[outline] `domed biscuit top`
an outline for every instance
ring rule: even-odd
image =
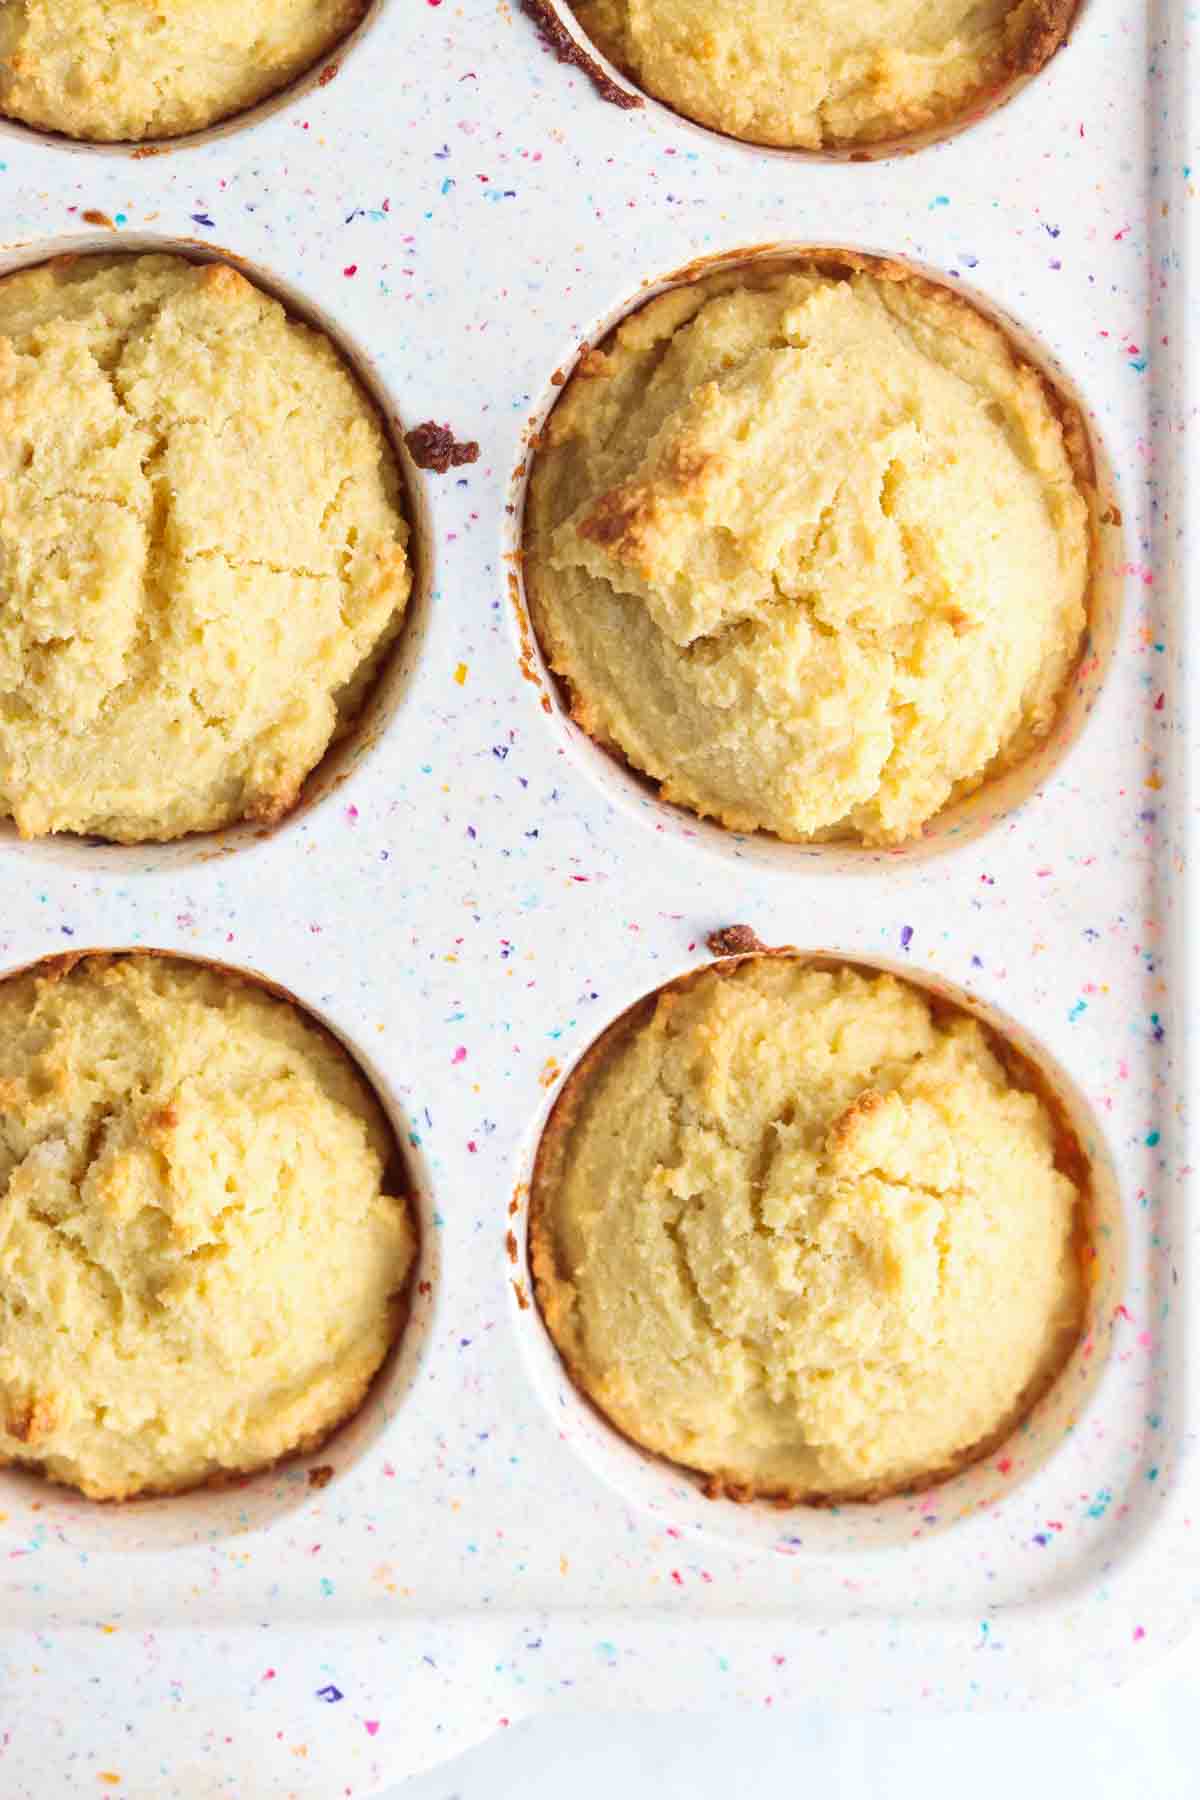
[[[88,140],[113,141],[167,138],[200,129],[246,109],[293,81],[345,37],[365,14],[367,0],[173,0],[5,0],[0,7],[0,112],[34,127]]]
[[[788,840],[849,836],[885,844],[914,836],[942,807],[1025,755],[1049,729],[1081,644],[1090,564],[1087,446],[1080,423],[991,322],[958,296],[897,267],[868,259],[847,265],[762,263],[715,274],[664,294],[627,318],[607,343],[586,355],[549,419],[534,461],[526,519],[525,570],[535,629],[584,729],[662,784],[663,795],[736,829],[764,828]]]
[[[314,1446],[357,1406],[396,1334],[415,1243],[407,1199],[386,1185],[395,1175],[393,1138],[373,1096],[345,1054],[295,1007],[223,972],[157,956],[91,957],[58,976],[33,971],[0,984],[0,1460],[29,1464],[97,1499],[183,1489]]]
[[[578,1385],[634,1441],[739,1491],[796,1499],[861,1496],[919,1484],[967,1461],[1011,1425],[1061,1368],[1080,1330],[1083,1297],[1075,1242],[1078,1190],[1057,1165],[1054,1127],[1043,1101],[1015,1085],[974,1020],[936,1015],[922,991],[895,979],[778,956],[719,965],[665,989],[602,1038],[568,1083],[544,1137],[533,1184],[530,1237],[537,1293],[548,1327]]]
[[[399,628],[411,585],[398,469],[373,406],[324,335],[298,322],[230,266],[156,255],[64,258],[0,280],[0,806],[27,836],[67,830],[123,841],[166,839],[248,818],[272,822],[288,810],[333,737],[353,721],[378,662]]]
[[[1074,0],[847,0],[571,0],[580,23],[600,49],[644,89],[680,113],[725,134],[760,144],[812,149],[870,143],[901,137],[958,120],[1018,75],[1036,72],[1062,43],[1075,12]]]

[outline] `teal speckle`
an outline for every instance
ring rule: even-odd
[[[1157,1130],[1153,1130],[1145,1137],[1145,1144],[1149,1147],[1154,1147],[1158,1145],[1160,1141],[1160,1132]]]

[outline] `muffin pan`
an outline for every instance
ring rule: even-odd
[[[228,1490],[110,1509],[0,1471],[3,1793],[367,1795],[521,1716],[551,1706],[787,1704],[934,1708],[1066,1699],[1140,1669],[1190,1624],[1191,1388],[1184,1040],[1197,998],[1183,934],[1189,906],[1188,717],[1181,662],[1189,533],[1177,429],[1196,401],[1186,357],[1190,183],[1180,104],[1192,54],[1159,16],[1121,0],[1092,0],[1072,44],[1013,102],[942,147],[890,163],[830,165],[727,145],[652,108],[622,113],[546,53],[521,13],[484,2],[406,8],[391,0],[336,80],[282,105],[256,128],[146,159],[6,136],[1,197],[5,268],[67,248],[177,246],[245,258],[248,273],[331,330],[404,428],[432,419],[481,444],[480,460],[442,475],[409,471],[422,577],[393,698],[313,803],[266,837],[154,849],[7,840],[0,974],[58,950],[139,944],[229,962],[285,987],[339,1035],[371,1078],[404,1140],[423,1209],[422,1288],[398,1357],[360,1415],[315,1458]],[[693,261],[778,244],[837,244],[902,256],[962,283],[1024,328],[1082,397],[1112,472],[1114,602],[1079,737],[1018,809],[921,855],[842,862],[698,827],[587,754],[539,667],[520,606],[517,515],[529,441],[578,351],[639,295]],[[1057,1072],[1108,1176],[1091,1356],[1068,1400],[957,1485],[883,1506],[817,1513],[708,1502],[689,1480],[607,1438],[549,1351],[522,1266],[528,1163],[564,1069],[639,996],[705,959],[709,931],[745,919],[763,938],[877,963],[962,991]]]

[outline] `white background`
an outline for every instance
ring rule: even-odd
[[[519,1725],[450,1763],[389,1790],[389,1800],[604,1800],[736,1800],[759,1791],[834,1800],[1073,1800],[1189,1800],[1200,1792],[1200,1637],[1195,1637],[1127,1687],[1070,1710],[942,1716],[828,1715],[816,1710],[767,1713],[557,1715]]]

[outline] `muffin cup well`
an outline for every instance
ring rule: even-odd
[[[65,133],[41,129],[0,113],[0,141],[5,138],[87,158],[94,157],[149,159],[201,148],[237,136],[248,135],[334,81],[377,24],[389,0],[369,0],[360,19],[352,29],[306,69],[256,103],[200,129],[168,137],[112,141],[76,138]]]
[[[704,145],[757,159],[768,157],[803,163],[871,164],[903,157],[955,140],[963,133],[993,117],[1026,90],[1073,41],[1092,0],[1065,0],[1048,26],[1043,40],[996,84],[977,93],[961,112],[942,122],[871,143],[834,145],[812,148],[766,143],[724,132],[678,110],[638,84],[635,78],[613,63],[597,47],[580,24],[568,0],[537,0],[538,9],[555,19],[563,32],[580,47],[583,63],[592,62],[604,80],[638,98],[647,120],[697,140],[697,149]]]
[[[191,239],[122,231],[118,237],[88,233],[0,249],[0,278],[61,256],[170,254],[198,264],[227,262],[282,305],[288,315],[324,333],[373,405],[396,459],[403,492],[403,511],[410,530],[407,552],[413,583],[398,636],[385,654],[358,716],[342,738],[335,740],[304,781],[297,803],[274,825],[245,820],[166,842],[119,843],[67,833],[22,840],[11,819],[0,819],[0,852],[43,860],[50,865],[91,875],[174,872],[243,851],[292,831],[341,788],[391,728],[404,703],[427,636],[434,579],[433,537],[423,481],[404,444],[404,429],[393,400],[366,352],[336,320],[270,271],[228,249]]]
[[[904,1544],[998,1504],[1018,1484],[1034,1480],[1073,1429],[1104,1374],[1111,1328],[1124,1288],[1124,1231],[1116,1175],[1095,1115],[1073,1078],[1024,1028],[963,988],[882,958],[869,960],[827,949],[810,952],[789,947],[749,953],[786,957],[816,968],[849,968],[868,976],[888,973],[925,994],[934,1012],[977,1019],[1015,1084],[1036,1093],[1051,1113],[1056,1135],[1056,1160],[1081,1191],[1077,1247],[1084,1274],[1084,1321],[1078,1341],[1058,1373],[1030,1398],[1022,1416],[977,1445],[949,1471],[931,1471],[927,1479],[857,1500],[801,1501],[767,1496],[733,1497],[711,1478],[645,1449],[618,1430],[576,1383],[545,1323],[532,1270],[530,1231],[537,1212],[537,1186],[542,1145],[572,1082],[607,1041],[647,1017],[660,993],[685,989],[712,963],[683,973],[637,1000],[618,1015],[582,1050],[533,1124],[518,1170],[509,1243],[515,1320],[531,1381],[562,1437],[583,1461],[627,1501],[655,1516],[660,1523],[695,1532],[735,1550],[829,1553]],[[747,958],[737,955],[716,960],[727,967]]]
[[[597,320],[582,343],[551,375],[528,422],[510,488],[503,543],[521,673],[539,690],[540,705],[564,753],[590,776],[611,802],[677,841],[699,845],[723,857],[781,871],[852,874],[911,865],[973,842],[1014,813],[1055,774],[1077,741],[1102,690],[1119,635],[1123,587],[1123,543],[1115,477],[1095,421],[1075,383],[1031,332],[970,286],[918,262],[872,248],[838,244],[771,243],[702,257],[666,276],[647,278],[640,291]],[[1021,359],[1034,368],[1069,417],[1078,422],[1090,517],[1091,567],[1084,638],[1050,732],[1020,762],[985,780],[973,793],[949,804],[927,822],[920,835],[895,845],[869,846],[850,840],[791,843],[767,831],[737,832],[661,797],[657,783],[627,762],[620,752],[598,744],[574,722],[568,686],[550,670],[534,630],[524,582],[525,504],[540,433],[587,351],[604,343],[622,321],[662,293],[729,268],[816,262],[837,270],[881,265],[900,268],[967,301],[1002,331]]]
[[[63,972],[89,957],[153,956],[192,964],[253,986],[295,1008],[346,1055],[377,1100],[393,1136],[389,1178],[408,1197],[417,1243],[416,1256],[401,1291],[400,1322],[392,1345],[360,1404],[317,1442],[301,1446],[266,1467],[250,1473],[234,1473],[178,1492],[113,1501],[93,1501],[29,1468],[0,1463],[0,1511],[14,1530],[26,1516],[29,1529],[53,1530],[60,1540],[81,1551],[166,1550],[262,1529],[294,1511],[374,1452],[415,1383],[431,1338],[439,1296],[440,1272],[439,1233],[435,1230],[431,1172],[396,1095],[358,1047],[346,1040],[319,1009],[257,970],[182,951],[141,946],[94,946],[51,954],[2,970],[0,983],[24,974]]]

